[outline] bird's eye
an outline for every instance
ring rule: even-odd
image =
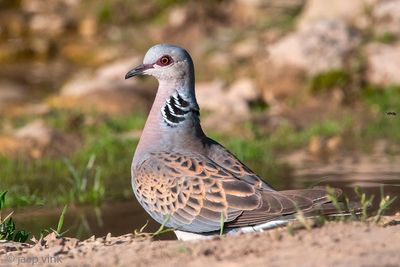
[[[157,64],[161,66],[166,66],[172,63],[172,58],[170,56],[166,55],[164,56],[163,56],[158,60]]]
[[[163,65],[167,65],[169,62],[169,61],[168,57],[163,57],[161,58],[161,62]]]

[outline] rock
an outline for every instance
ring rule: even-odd
[[[28,139],[35,142],[36,143],[42,145],[46,145],[50,143],[52,136],[52,130],[46,126],[44,121],[40,119],[37,119],[30,123],[17,130],[14,134],[14,136],[20,139]]]
[[[22,0],[21,3],[21,10],[27,13],[34,13],[43,12],[44,9],[46,9],[46,3],[42,2],[44,1],[32,0]]]
[[[229,89],[228,93],[226,96],[226,100],[229,104],[233,113],[240,118],[244,118],[248,116],[250,111],[250,105],[249,107],[250,102],[253,102],[259,98],[259,92],[256,87],[252,80],[247,78],[243,78],[238,80],[233,83]]]
[[[56,37],[66,37],[63,35],[67,28],[76,28],[78,16],[81,16],[82,12],[80,4],[81,0],[56,0],[52,1],[32,0],[20,0],[20,12],[24,17],[24,29],[29,30],[32,36],[43,39],[53,39]]]
[[[209,64],[215,68],[221,69],[225,69],[229,68],[229,66],[231,59],[230,54],[226,52],[216,52],[218,53],[213,53],[211,57],[210,55],[207,59],[208,64]]]
[[[374,27],[375,31],[379,34],[384,34],[388,33],[396,35],[400,35],[400,0],[389,0],[385,1],[382,1],[375,5],[372,11],[372,16],[374,23]]]
[[[50,106],[46,103],[24,103],[20,105],[11,105],[11,106],[7,108],[7,114],[11,117],[18,116],[22,116],[26,114],[29,114],[35,116],[42,116],[50,112],[51,111]]]
[[[298,92],[302,92],[305,88],[304,83],[305,78],[304,71],[298,68],[291,66],[271,66],[266,72],[264,68],[259,70],[257,75],[261,80],[260,84],[262,93],[262,99],[272,107],[274,104],[278,104],[281,100],[291,96],[295,96]]]
[[[252,80],[248,78],[243,78],[234,82],[229,89],[228,98],[233,99],[241,99],[247,102],[251,102],[257,100],[260,94]]]
[[[221,80],[217,80],[207,83],[198,83],[196,86],[196,96],[202,110],[210,111],[214,114],[211,116],[206,116],[204,123],[206,127],[217,128],[222,131],[231,131],[237,123],[237,122],[242,121],[248,118],[250,114],[250,110],[249,106],[250,102],[257,100],[260,94],[253,81],[247,78],[243,78],[236,81],[229,87]]]
[[[66,23],[65,19],[63,17],[56,14],[39,14],[34,16],[33,16],[31,20],[30,19],[29,27],[31,31],[35,34],[40,34],[50,36],[58,36],[63,33]]]
[[[130,70],[135,64],[136,61],[139,65],[139,57],[134,57],[132,58],[126,59],[112,63],[98,69],[94,74],[88,73],[80,73],[71,80],[64,85],[61,90],[61,95],[68,96],[80,96],[84,95],[98,91],[123,89],[132,87],[132,83],[136,83],[136,80],[133,79],[128,82],[124,80],[124,74]]]
[[[149,109],[154,98],[155,94],[155,87],[150,88],[146,87],[131,87],[126,89],[94,91],[84,95],[71,96],[65,95],[56,96],[48,99],[49,106],[60,109],[67,109],[78,110],[81,112],[92,112],[94,111],[109,114],[131,114],[132,112],[136,112],[145,114]]]
[[[183,6],[177,6],[179,7],[174,7],[169,13],[169,19],[168,17],[169,25],[173,27],[178,27],[183,26],[186,21],[188,17],[188,15],[187,8],[186,8]]]
[[[217,112],[226,112],[230,108],[226,105],[226,101],[223,101],[223,98],[225,98],[226,90],[225,86],[225,82],[221,80],[215,80],[211,82],[196,83],[196,97],[200,106],[202,109]]]
[[[258,98],[259,94],[252,80],[248,79],[240,79],[232,84],[230,88],[227,88],[224,82],[220,80],[215,80],[209,83],[201,83],[197,84],[196,94],[200,107],[205,110],[211,111],[217,114],[231,114],[242,118],[248,115],[249,111],[249,102],[256,100]]]
[[[377,2],[379,0],[336,0],[332,1],[320,0],[308,0],[303,11],[299,20],[299,27],[302,28],[311,23],[311,24],[321,19],[338,19],[345,20],[346,22],[356,26],[364,28],[368,25],[367,8]]]
[[[41,116],[50,112],[51,110],[49,106],[47,104],[43,103],[39,103],[37,104],[28,104],[25,108],[25,114],[29,113],[30,114],[37,116]]]
[[[257,52],[260,46],[254,38],[249,38],[238,43],[233,46],[232,53],[235,57],[242,58],[248,58],[254,56]]]
[[[41,0],[22,0],[20,5],[23,12],[33,14],[31,13],[57,12],[55,11],[63,12],[64,16],[67,10],[68,12],[70,9],[78,7],[81,2],[81,0],[55,0],[46,2]]]
[[[235,3],[230,6],[229,15],[238,25],[249,25],[256,23],[261,16],[268,16],[268,14],[265,14],[265,9],[261,8],[266,4],[264,0],[235,0],[230,2]]]
[[[87,73],[80,73],[76,75],[62,87],[61,91],[61,95],[66,96],[79,96],[87,94],[95,91],[111,89],[108,83],[104,83],[98,79],[95,79],[91,74]]]
[[[81,148],[83,139],[78,135],[80,134],[60,132],[55,129],[50,128],[42,119],[37,119],[18,129],[3,129],[4,134],[0,134],[0,154],[12,157],[17,156],[29,157],[35,159],[41,158],[45,155],[49,157],[64,155],[69,155],[74,152],[79,148]],[[76,118],[70,118],[66,126],[69,127],[73,127],[74,119]]]
[[[94,72],[84,72],[79,73],[64,85],[61,90],[60,95],[49,98],[48,102],[51,107],[71,109],[78,109],[84,112],[97,111],[112,114],[124,114],[132,112],[133,109],[138,112],[147,112],[154,97],[156,86],[138,86],[138,79],[125,80],[123,75],[139,63],[139,58],[135,57],[117,61],[99,68]]]
[[[400,77],[399,73],[400,67],[400,44],[392,45],[383,44],[379,43],[372,43],[367,45],[365,49],[365,55],[367,63],[367,81],[373,84],[381,86],[394,85],[400,85]]]
[[[43,154],[44,148],[50,145],[54,138],[53,130],[46,126],[43,120],[38,119],[14,131],[7,135],[0,135],[0,154],[9,156],[18,155],[22,155],[29,156],[35,159],[40,158]]]
[[[316,21],[312,24],[308,24],[297,32],[290,34],[269,47],[270,59],[275,66],[280,67],[292,66],[303,70],[307,73],[313,75],[335,69],[342,69],[347,57],[356,47],[360,42],[360,38],[343,20],[333,19],[321,19]]]

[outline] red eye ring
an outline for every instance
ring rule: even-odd
[[[165,55],[160,58],[159,59],[157,62],[158,65],[162,66],[166,66],[171,64],[173,60],[172,59],[170,56],[166,55]]]

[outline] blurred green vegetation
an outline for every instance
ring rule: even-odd
[[[386,44],[390,44],[394,43],[398,40],[398,36],[389,32],[386,32],[378,35],[374,35],[372,39],[373,40],[377,42],[385,43]]]
[[[292,30],[295,26],[296,21],[304,6],[301,4],[285,7],[282,13],[279,17],[267,16],[266,16],[259,20],[258,24],[257,26],[261,29],[271,29]]]
[[[105,0],[107,1],[92,2],[97,6],[96,11],[97,17],[100,23],[107,24],[116,24],[118,25],[129,22],[139,23],[141,24],[146,22],[155,23],[159,22],[160,18],[164,17],[170,7],[186,4],[190,2],[194,3],[197,1],[181,0],[150,0],[145,2],[137,0],[132,1],[122,0]],[[216,5],[224,0],[204,0],[205,4],[210,5]]]
[[[363,91],[363,99],[374,109],[384,112],[392,111],[396,111],[399,109],[400,99],[400,86],[391,86],[384,88],[377,87],[373,86],[367,86]]]
[[[142,115],[134,114],[130,116],[118,116],[114,118],[106,116],[93,114],[87,117],[92,118],[96,116],[97,120],[90,124],[81,123],[78,127],[71,122],[80,120],[84,115],[75,110],[71,112],[56,110],[44,116],[45,121],[56,129],[66,132],[75,131],[85,141],[81,148],[66,158],[62,156],[47,156],[34,160],[20,154],[15,158],[0,156],[0,178],[0,188],[7,188],[11,196],[9,200],[10,206],[19,206],[43,204],[50,205],[55,205],[73,202],[80,204],[89,203],[99,203],[102,198],[101,188],[112,189],[105,192],[105,198],[119,198],[131,194],[130,189],[121,192],[121,188],[129,188],[130,182],[130,162],[138,138],[128,138],[118,135],[129,130],[142,128],[146,118]],[[18,125],[23,121],[28,121],[28,117],[24,116],[13,121]],[[96,156],[96,161],[90,164],[90,157]]]
[[[363,137],[369,140],[384,139],[390,140],[396,143],[400,143],[400,125],[399,121],[400,111],[400,87],[394,86],[384,88],[380,88],[369,86],[363,90],[362,99],[371,109],[375,115],[369,117],[369,122],[363,132]],[[390,115],[391,111],[398,115]]]
[[[348,85],[350,81],[350,74],[345,70],[339,69],[337,70],[332,70],[327,72],[321,73],[312,77],[310,81],[310,87],[313,92],[317,92],[326,90],[330,90],[336,88],[342,88]]]

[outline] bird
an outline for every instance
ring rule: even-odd
[[[254,231],[260,231],[284,224],[293,219],[299,211],[306,217],[321,213],[326,214],[336,213],[331,202],[332,196],[339,197],[343,192],[335,187],[330,194],[326,188],[297,189],[278,191],[243,163],[225,147],[205,135],[200,122],[200,109],[195,96],[195,76],[193,60],[185,49],[175,45],[165,44],[157,44],[148,50],[141,64],[126,73],[125,79],[140,75],[149,75],[158,79],[158,90],[134,154],[131,167],[131,182],[134,195],[146,212],[157,222],[174,229],[179,240],[201,239],[220,233],[223,229],[224,233],[234,233]]]

